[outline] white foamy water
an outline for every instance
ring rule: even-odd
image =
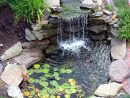
[[[68,40],[64,42],[62,42],[59,44],[60,48],[64,49],[62,50],[67,50],[67,51],[79,53],[82,47],[83,48],[88,49],[89,52],[90,48],[86,47],[85,42],[85,40],[72,39],[74,40],[72,41]]]

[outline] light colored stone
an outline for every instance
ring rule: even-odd
[[[38,31],[34,31],[33,29],[32,33],[35,35],[36,39],[41,40],[44,38],[44,33]]]
[[[122,88],[122,84],[116,83],[114,82],[112,83],[100,85],[97,89],[94,94],[98,96],[105,97],[107,97],[116,96],[116,95]]]
[[[14,58],[14,61],[22,65],[26,66],[26,68],[27,68],[33,64],[39,61],[40,61],[40,60],[45,58],[45,56],[42,52],[42,50],[35,48],[31,49],[23,49],[23,50],[22,54]]]
[[[116,18],[110,23],[108,24],[111,25],[112,25],[118,22],[118,19]]]
[[[111,40],[111,55],[113,59],[121,59],[125,57],[126,53],[126,40],[121,40],[114,38]]]
[[[10,97],[17,98],[24,98],[24,97],[19,87],[18,86],[10,85],[8,88],[7,92]]]
[[[96,12],[92,14],[92,17],[99,17],[103,16],[103,12],[99,11],[101,12]]]
[[[60,6],[60,0],[47,0],[47,3],[50,8],[58,8],[56,7]]]
[[[21,54],[22,50],[22,46],[21,42],[19,42],[4,52],[2,56],[1,57],[2,62],[3,61],[9,59],[18,55]]]
[[[92,9],[93,8],[95,8],[95,2],[94,4],[93,0],[83,0],[80,5],[80,7]]]
[[[27,75],[27,71],[25,67],[17,64],[15,63],[12,64],[8,63],[6,67],[5,66],[5,70],[2,72],[1,76],[0,76],[3,81],[9,85],[20,86],[18,85],[22,82],[23,78],[23,75]]]
[[[26,40],[30,41],[35,40],[36,40],[36,38],[34,34],[27,28],[25,30],[25,36]]]
[[[123,87],[124,91],[130,95],[130,78],[128,79],[126,79],[123,83]]]
[[[112,15],[113,13],[109,11],[104,9],[103,12],[104,14],[108,15]]]
[[[121,59],[119,60],[113,61],[110,66],[109,71],[109,76],[112,81],[121,82],[122,82],[129,77],[130,73],[130,68],[129,67],[123,59]]]

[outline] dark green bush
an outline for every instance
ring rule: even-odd
[[[119,38],[124,39],[130,39],[130,7],[128,5],[128,1],[126,0],[113,0],[115,4],[118,9],[119,20],[120,24],[120,31]]]
[[[0,0],[0,6],[1,6],[7,3],[7,0]]]
[[[42,20],[44,11],[47,10],[48,10],[47,3],[46,5],[46,0],[10,0],[12,1],[8,0],[10,7],[14,10],[15,14],[15,19],[17,23],[19,20],[23,20],[29,22],[33,21],[34,20],[38,19],[39,22]]]

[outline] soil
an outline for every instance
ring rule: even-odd
[[[25,38],[25,34],[24,32],[25,28],[29,26],[29,24],[25,23],[27,22],[21,21],[17,23],[16,23],[14,18],[14,14],[10,7],[6,5],[2,6],[0,8],[0,44],[4,44],[2,45],[4,46],[0,47],[0,55],[7,49],[13,45],[14,44],[18,42],[19,41],[23,42],[27,40]]]

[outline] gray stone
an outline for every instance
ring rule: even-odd
[[[30,41],[35,40],[36,40],[36,38],[34,34],[27,28],[25,30],[25,36],[26,40]]]
[[[47,0],[47,3],[50,8],[58,8],[56,7],[60,6],[60,0]]]
[[[50,41],[46,39],[44,40],[38,41],[24,42],[22,45],[22,46],[25,50],[26,47],[26,49],[37,48],[43,50],[45,50],[48,46],[50,43]]]
[[[130,68],[129,67],[123,59],[121,59],[119,60],[113,61],[110,66],[109,69],[109,76],[112,81],[121,82],[122,82],[129,77],[130,73]]]
[[[116,28],[110,27],[109,31],[112,36],[116,38],[117,37],[119,36],[119,30]]]
[[[85,8],[89,8],[90,9],[95,8],[95,2],[94,4],[93,0],[83,0],[80,5],[80,7]]]
[[[38,24],[32,24],[31,26],[34,31],[37,31],[41,29],[41,26]]]
[[[99,17],[103,16],[103,12],[96,12],[92,14],[92,17]]]
[[[18,85],[22,82],[23,78],[23,75],[27,75],[27,71],[25,67],[24,69],[24,66],[19,65],[15,63],[12,64],[8,63],[6,67],[5,68],[5,69],[2,73],[0,77],[3,81],[9,85],[20,86]]]
[[[0,62],[0,76],[3,70],[3,66]]]
[[[1,57],[2,62],[3,61],[14,57],[20,54],[21,54],[22,50],[22,46],[21,42],[18,42],[18,43],[11,47],[7,50],[5,51]]]
[[[118,23],[114,23],[116,24],[113,24],[113,28],[119,28],[119,24]]]
[[[111,40],[111,55],[113,59],[121,59],[125,57],[126,53],[126,40],[121,40],[114,38]]]
[[[33,29],[32,33],[35,35],[36,39],[41,40],[44,38],[44,33],[38,31],[34,31]]]
[[[107,25],[100,25],[96,26],[88,27],[88,29],[91,33],[92,32],[96,34],[103,33],[107,31]]]
[[[30,67],[31,65],[35,63],[41,61],[39,60],[45,59],[45,56],[42,52],[42,50],[35,48],[31,48],[33,49],[23,49],[23,50],[22,54],[14,58],[14,62],[16,62],[24,66],[26,66],[26,68]]]
[[[111,25],[112,25],[118,22],[118,19],[116,18],[110,23],[108,24]]]
[[[112,97],[116,96],[116,95],[122,88],[122,84],[116,83],[114,82],[112,83],[100,85],[97,89],[94,94],[98,96],[105,97]]]

